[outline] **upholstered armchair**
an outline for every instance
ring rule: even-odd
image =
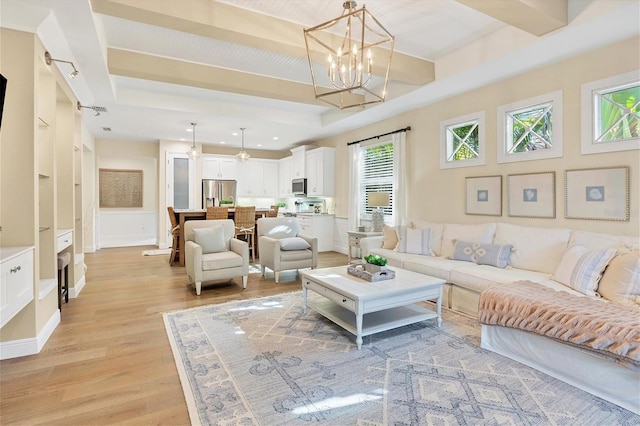
[[[300,227],[297,218],[283,217],[281,218],[262,218],[257,220],[258,245],[260,262],[263,277],[267,267],[274,272],[275,283],[279,283],[279,271],[306,268],[317,268],[318,252],[317,238],[300,235]]]
[[[249,271],[249,252],[247,243],[234,238],[235,230],[233,220],[193,220],[185,222],[184,236],[185,240],[185,264],[189,285],[195,284],[196,294],[200,296],[202,282],[213,281],[227,281],[236,277],[242,276],[242,286],[246,289]]]

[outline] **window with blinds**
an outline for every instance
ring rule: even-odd
[[[361,148],[360,153],[360,191],[359,195],[360,209],[361,213],[364,218],[370,218],[372,211],[378,207],[369,206],[369,194],[376,192],[387,192],[390,196],[389,207],[383,207],[384,215],[392,215],[393,207],[394,147],[392,142],[388,142],[380,144]]]

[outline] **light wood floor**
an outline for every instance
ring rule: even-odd
[[[193,288],[187,287],[185,269],[168,265],[168,256],[142,256],[142,250],[155,247],[132,247],[101,250],[85,256],[87,266],[86,285],[78,297],[63,305],[60,324],[39,354],[0,362],[0,425],[35,425],[39,424],[72,425],[122,424],[139,425],[155,424],[176,425],[189,425],[189,417],[170,346],[165,331],[161,313],[202,305],[300,290],[301,282],[294,271],[282,272],[279,285],[274,283],[272,273],[267,272],[267,280],[261,279],[260,274],[251,274],[245,291],[236,283],[203,288],[201,296],[196,296]],[[346,264],[346,255],[330,252],[319,254],[319,268]]]

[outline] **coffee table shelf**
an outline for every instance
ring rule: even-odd
[[[361,336],[366,336],[438,317],[437,313],[429,309],[416,305],[407,305],[369,313],[363,315],[363,322]],[[317,301],[315,297],[308,300],[308,307],[319,313],[344,329],[357,336],[356,319],[356,314],[328,299],[318,299]]]

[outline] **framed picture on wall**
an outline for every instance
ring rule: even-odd
[[[624,166],[617,167],[565,170],[565,218],[572,219],[583,219],[617,221],[630,221],[629,180],[629,166]]]
[[[508,215],[514,217],[549,218],[555,218],[555,172],[541,172],[537,173],[507,175],[508,210]]]
[[[466,194],[465,213],[469,215],[477,215],[502,216],[502,175],[493,176],[469,177],[465,178]]]
[[[99,171],[99,208],[139,208],[143,207],[143,170],[105,169],[101,168]]]

